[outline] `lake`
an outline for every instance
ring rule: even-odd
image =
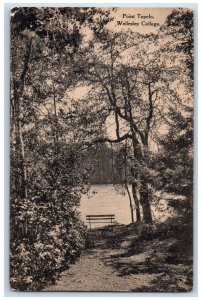
[[[115,189],[113,185],[109,184],[103,185],[92,185],[88,193],[84,195],[82,195],[80,205],[79,211],[80,211],[81,218],[85,223],[86,219],[86,215],[97,214],[114,214],[117,222],[121,224],[127,224],[131,223],[131,219],[130,206],[129,199],[127,193],[123,194],[123,190],[119,189]],[[154,220],[165,221],[173,212],[171,208],[168,208],[166,203],[161,201],[157,207],[152,204],[152,212]],[[93,227],[103,226],[103,224],[93,224]],[[131,193],[131,186],[128,187]],[[134,215],[135,218],[135,212]]]

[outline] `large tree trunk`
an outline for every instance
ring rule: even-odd
[[[137,202],[137,206],[139,209],[139,202],[141,203],[143,215],[143,219],[145,223],[152,223],[152,216],[150,204],[150,191],[146,177],[146,176],[142,175],[143,170],[141,170],[141,166],[144,162],[144,156],[143,149],[134,134],[133,139],[134,157],[138,164],[136,167],[132,168],[133,169],[132,173],[133,172],[132,176],[134,179],[134,183],[133,185],[135,198],[133,199]],[[139,200],[137,196],[137,195],[139,195]]]

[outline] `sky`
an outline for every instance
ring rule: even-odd
[[[126,31],[130,30],[142,34],[157,33],[160,29],[160,28],[164,23],[167,17],[173,10],[173,8],[154,8],[132,7],[120,7],[111,11],[111,15],[114,19],[106,25],[107,28],[115,32]],[[71,97],[78,100],[86,95],[87,91],[86,87],[78,87],[67,94]],[[116,138],[115,132],[114,117],[110,116],[107,120],[107,133],[110,138]],[[130,53],[126,54],[128,63],[132,63],[131,59],[132,57]],[[90,33],[86,31],[87,37],[86,41],[88,42],[90,37]],[[151,47],[149,50],[152,51]],[[124,55],[123,62],[125,59]],[[125,133],[125,130],[122,132]]]
[[[120,7],[112,10],[111,15],[114,19],[106,26],[111,30],[115,32],[126,31],[130,30],[141,34],[157,33],[161,27],[164,23],[167,17],[173,10],[173,8],[160,8],[124,7]],[[74,99],[79,102],[82,97],[86,98],[85,97],[88,91],[86,86],[80,86],[73,89],[67,93],[69,97]],[[106,121],[107,134],[109,138],[115,139],[116,137],[115,125],[114,116],[110,115]],[[128,64],[132,65],[135,60],[135,56],[131,55],[130,51],[126,50],[127,54],[122,52],[123,63],[125,63],[125,58]],[[122,134],[126,133],[128,131],[128,127],[124,126],[126,125],[120,121],[120,126]],[[150,147],[155,151],[158,151],[158,148],[152,140],[149,142],[151,143]],[[166,132],[166,128],[162,123],[159,128],[160,132]],[[148,49],[152,52],[153,47],[151,43]],[[87,37],[88,35],[86,42],[88,43],[90,36],[86,31]],[[181,90],[183,95],[183,90],[178,85],[178,91]],[[187,99],[188,96],[185,92],[184,98]],[[134,49],[131,50],[134,52]]]

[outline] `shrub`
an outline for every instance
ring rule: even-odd
[[[40,289],[46,284],[54,282],[58,277],[61,271],[68,268],[80,254],[85,245],[85,226],[80,220],[77,210],[83,185],[82,172],[78,169],[77,164],[79,164],[79,155],[74,161],[72,158],[72,148],[69,152],[65,149],[60,149],[60,153],[48,159],[42,157],[33,170],[33,180],[29,183],[28,196],[25,198],[19,198],[14,185],[11,185],[10,234],[10,284],[12,289],[26,291],[34,291]],[[15,173],[11,175],[16,177],[15,169],[11,170]],[[54,183],[51,178],[55,178]]]

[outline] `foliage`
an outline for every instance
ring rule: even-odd
[[[89,8],[22,8],[13,8],[11,16],[11,168],[11,215],[10,278],[12,288],[20,290],[36,290],[44,284],[55,280],[62,269],[68,267],[80,253],[84,246],[85,232],[77,211],[81,194],[86,191],[93,165],[90,156],[94,161],[94,168],[100,168],[100,159],[105,173],[99,175],[103,179],[107,174],[117,182],[126,185],[132,183],[133,200],[137,211],[141,203],[144,222],[152,223],[151,206],[151,186],[173,193],[185,195],[191,205],[192,191],[192,168],[193,118],[191,106],[193,81],[193,16],[191,12],[182,10],[173,11],[158,34],[143,35],[129,31],[125,34],[106,30],[105,26],[110,19],[110,14],[107,9]],[[147,226],[143,228],[143,235],[154,237],[156,228]],[[104,144],[108,142],[113,145],[114,153]],[[131,216],[133,215],[133,203],[130,195]],[[90,32],[90,38],[85,34]],[[177,39],[172,42],[173,36]]]
[[[185,197],[186,201],[186,205],[177,205],[177,208],[175,202],[171,203],[177,209],[187,217],[192,213],[193,199],[193,112],[192,108],[186,108],[187,114],[185,117],[182,113],[175,111],[171,111],[171,118],[173,126],[170,129],[165,139],[161,140],[162,151],[159,154],[156,159],[156,167],[158,171],[160,176],[157,181],[158,188],[175,195],[180,195]]]
[[[170,125],[168,116],[170,112],[182,106],[184,101],[190,102],[192,96],[186,85],[189,81],[189,77],[186,71],[187,65],[183,64],[176,50],[174,56],[171,55],[169,45],[165,44],[167,40],[168,33],[156,35],[143,35],[128,31],[127,34],[119,33],[115,33],[105,30],[99,37],[95,37],[87,46],[80,51],[80,59],[75,61],[75,71],[82,86],[90,86],[85,96],[80,99],[81,103],[85,105],[85,112],[88,117],[88,132],[90,131],[85,142],[89,144],[93,144],[106,142],[117,144],[124,148],[125,143],[127,143],[127,148],[125,152],[127,163],[127,169],[130,165],[131,172],[129,181],[134,183],[134,189],[133,198],[139,198],[136,202],[138,207],[138,200],[143,209],[143,218],[145,222],[152,222],[152,218],[150,204],[150,186],[156,179],[157,173],[153,166],[154,148],[158,146],[159,140],[163,138],[165,131],[169,130]],[[80,116],[79,123],[84,124]]]
[[[87,26],[98,35],[102,31],[103,26],[108,20],[108,11],[94,8],[53,8],[21,7],[12,9],[11,16],[11,153],[10,213],[10,232],[11,236],[10,249],[10,283],[12,288],[18,290],[36,290],[49,283],[54,281],[62,270],[68,267],[80,254],[85,244],[85,226],[81,221],[77,210],[82,192],[86,191],[86,183],[88,176],[88,165],[84,165],[86,152],[82,151],[81,144],[74,140],[72,119],[71,112],[66,113],[62,108],[65,101],[64,97],[67,89],[73,81],[71,62],[77,54],[83,38],[82,28]]]
[[[184,218],[192,219],[193,205],[193,139],[194,135],[193,122],[194,117],[193,110],[193,99],[194,59],[194,48],[193,11],[180,9],[172,12],[167,18],[165,25],[162,29],[166,38],[168,38],[172,33],[173,42],[169,47],[171,54],[182,57],[181,62],[184,71],[187,75],[186,80],[187,85],[186,90],[187,93],[182,102],[177,109],[170,109],[167,115],[169,122],[168,130],[164,137],[159,139],[159,144],[161,150],[156,158],[156,166],[160,176],[157,180],[158,189],[159,188],[169,193],[184,196],[186,200],[179,205],[173,201],[172,205],[177,209],[179,214],[183,214]],[[189,94],[188,101],[185,99]]]
[[[193,79],[194,75],[194,14],[192,10],[186,9],[177,9],[172,12],[167,18],[165,24],[162,29],[163,34],[172,38],[173,42],[169,46],[170,52],[171,50],[173,55],[175,53],[180,54],[184,53],[185,55],[183,60],[186,65],[189,76]]]
[[[184,223],[184,222],[185,221],[178,217],[173,219],[168,219],[167,221],[163,223],[149,224],[144,224],[138,227],[137,228],[137,238],[135,238],[134,243],[130,246],[135,248],[135,242],[138,242],[144,240],[150,241],[149,240],[157,239],[163,240],[169,238],[175,238],[179,240],[181,239],[185,240],[190,239],[188,240],[192,241],[192,227],[190,222],[188,222]],[[185,233],[185,229],[187,233],[186,235]]]
[[[14,197],[15,193],[14,187],[11,186],[11,227],[10,231],[11,237],[10,274],[10,280],[12,288],[22,290],[34,290],[45,284],[56,279],[59,272],[63,269],[68,267],[80,253],[84,246],[85,240],[85,228],[79,219],[79,216],[76,209],[79,203],[81,191],[84,188],[82,183],[85,170],[79,172],[79,159],[77,151],[60,146],[59,155],[50,154],[52,149],[49,144],[47,149],[43,149],[45,155],[37,158],[38,160],[29,172],[28,192],[28,196],[20,201]],[[40,153],[40,149],[35,145],[35,151]],[[29,157],[29,160],[33,161],[33,157]]]
[[[12,224],[11,229],[11,237],[12,241],[11,245],[10,264],[10,283],[12,288],[18,290],[37,290],[45,284],[54,282],[60,272],[66,268],[68,268],[70,263],[74,262],[75,258],[79,256],[82,249],[83,249],[85,240],[85,232],[83,224],[79,221],[79,217],[75,210],[71,210],[68,208],[64,214],[57,209],[51,207],[51,198],[47,204],[38,204],[37,199],[30,198],[32,199],[26,199],[26,204],[22,201],[17,215],[15,215],[15,225]],[[16,210],[16,205],[11,207]],[[27,222],[27,227],[24,223]]]
[[[160,142],[163,146],[162,163],[164,163],[164,167],[167,166],[164,175],[166,179],[162,178],[164,189],[168,192],[173,192],[182,195],[186,195],[193,190],[193,185],[192,181],[193,173],[193,147],[193,120],[192,109],[189,109],[190,113],[189,115],[185,117],[180,113],[172,110],[172,116],[171,116],[173,124],[165,139]],[[183,174],[183,177],[179,176]]]
[[[92,169],[92,174],[89,179],[91,184],[108,184],[106,183],[113,184],[121,184],[125,181],[124,180],[123,156],[119,145],[115,146],[116,145],[109,145],[105,143],[104,144],[96,145],[96,149],[95,147],[88,151],[89,156],[91,161]]]

